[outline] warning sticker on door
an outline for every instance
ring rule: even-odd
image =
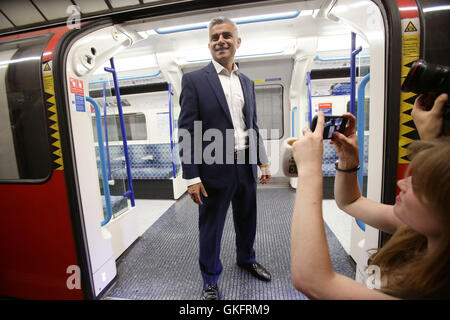
[[[85,106],[85,99],[84,95],[75,94],[75,99],[76,111],[79,112],[84,112],[86,111]]]
[[[398,161],[399,167],[407,164],[410,162],[408,157],[409,151],[407,146],[418,138],[418,134],[411,117],[411,111],[413,107],[415,99],[418,95],[411,93],[401,92],[400,117],[400,128]],[[419,18],[408,17],[401,20],[403,33],[402,36],[402,60],[401,75],[402,81],[405,78],[409,71],[413,62],[419,58],[420,50],[420,23]]]
[[[71,77],[70,76],[69,81],[70,92],[74,94],[84,95],[84,88],[83,81],[79,79],[76,79]]]
[[[409,18],[405,19],[402,19],[401,24],[402,24],[402,28],[404,35],[411,35],[420,34],[420,22],[419,18]]]
[[[46,63],[45,63],[43,68],[43,72],[51,72],[52,70],[50,63],[51,65],[51,61]]]
[[[52,70],[52,61],[47,61],[42,66],[42,73],[44,93],[45,104],[48,112],[48,118],[49,132],[51,137],[50,139],[53,168],[56,170],[64,170],[61,147],[59,128],[55,95],[54,82]]]
[[[406,32],[414,32],[418,31],[414,24],[410,21],[407,26],[405,30],[403,31]]]

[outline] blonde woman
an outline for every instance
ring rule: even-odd
[[[378,290],[370,289],[354,280],[333,272],[325,234],[322,215],[322,172],[321,168],[323,148],[322,140],[324,117],[320,111],[317,126],[314,132],[306,130],[303,135],[293,146],[298,172],[298,184],[291,228],[291,258],[293,283],[296,288],[311,298],[320,299],[343,299],[446,298],[450,297],[450,224],[450,138],[441,138],[427,142],[423,141],[412,143],[411,154],[412,161],[406,177],[396,183],[400,191],[393,206],[375,202],[361,196],[356,169],[359,165],[355,117],[350,114],[345,115],[349,120],[349,124],[344,134],[335,133],[333,143],[339,156],[338,169],[335,181],[335,197],[339,208],[354,217],[378,229],[393,234],[387,244],[375,254],[371,256],[371,264],[380,267],[382,288]]]

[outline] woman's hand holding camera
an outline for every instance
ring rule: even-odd
[[[309,128],[303,128],[303,136],[298,139],[293,145],[293,153],[299,174],[306,173],[322,174],[323,141],[324,120],[324,116],[323,112],[319,112],[316,128],[313,133]]]
[[[343,170],[347,170],[355,168],[359,165],[359,151],[357,138],[356,131],[356,118],[351,113],[347,113],[342,116],[348,118],[348,124],[343,134],[334,131],[333,138],[330,142],[334,146],[339,158],[339,169]]]
[[[319,111],[317,125],[313,133],[309,128],[303,128],[303,136],[298,139],[293,145],[293,152],[298,172],[302,172],[321,171],[323,151],[324,114]],[[350,112],[342,115],[348,119],[348,124],[344,131],[344,135],[338,132],[334,132],[333,139],[329,142],[334,145],[339,158],[339,169],[344,170],[353,169],[359,165],[359,152],[356,130],[356,119]]]

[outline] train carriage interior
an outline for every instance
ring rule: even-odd
[[[224,267],[220,281],[223,298],[230,300],[287,300],[308,298],[292,286],[290,265],[289,236],[297,179],[284,176],[280,157],[283,141],[291,137],[299,137],[319,110],[330,116],[351,112],[357,116],[361,168],[358,178],[364,196],[377,201],[382,201],[386,181],[382,179],[389,145],[398,148],[398,143],[386,131],[386,119],[390,117],[388,104],[390,49],[394,40],[388,29],[387,14],[380,1],[360,0],[310,0],[305,1],[264,1],[178,12],[157,16],[112,20],[106,19],[82,25],[65,44],[51,63],[43,63],[38,56],[42,54],[49,37],[41,36],[0,45],[0,61],[1,94],[0,122],[2,145],[0,161],[9,164],[0,167],[0,179],[5,180],[25,179],[41,186],[50,185],[53,178],[45,178],[48,164],[26,160],[39,149],[61,155],[60,144],[49,148],[44,140],[28,146],[22,141],[31,135],[45,133],[46,116],[29,112],[23,121],[16,116],[29,96],[18,97],[17,80],[28,76],[28,85],[48,109],[48,93],[45,75],[53,69],[58,71],[63,95],[57,99],[60,132],[53,139],[61,140],[65,177],[71,199],[65,205],[59,199],[58,206],[79,216],[79,221],[70,228],[78,239],[69,242],[85,269],[82,274],[85,296],[106,299],[196,300],[200,298],[201,275],[198,271],[198,209],[188,196],[179,154],[178,123],[182,77],[186,73],[210,64],[208,21],[219,16],[229,17],[237,24],[242,43],[235,56],[239,70],[254,81],[258,122],[271,165],[272,181],[266,185],[258,185],[258,223],[255,250],[260,260],[271,269],[274,281],[263,285],[235,266],[235,236],[230,207],[224,229],[221,257]],[[333,146],[325,140],[322,170],[324,181],[323,215],[333,268],[340,273],[363,283],[369,248],[378,248],[380,241],[379,231],[343,213],[334,202],[335,163],[338,158]],[[43,119],[27,132],[18,132],[11,124],[18,121],[30,123],[39,116]],[[26,75],[26,67],[44,74],[44,89],[40,84],[42,78]],[[66,294],[48,287],[45,296],[50,298]],[[19,143],[27,155],[20,155]],[[64,268],[60,280],[68,275]],[[51,122],[56,131],[59,123]],[[32,292],[23,297],[36,297]],[[0,295],[9,295],[7,288]],[[26,288],[28,279],[20,284]],[[53,205],[50,198],[46,206]]]

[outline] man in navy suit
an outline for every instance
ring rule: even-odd
[[[222,271],[222,264],[220,260],[220,244],[227,211],[231,202],[236,236],[237,265],[261,280],[270,281],[272,276],[262,265],[256,262],[253,246],[256,233],[256,197],[257,165],[261,170],[260,184],[269,183],[271,177],[267,155],[257,124],[254,84],[250,79],[238,71],[238,67],[234,62],[234,55],[241,42],[235,23],[228,18],[220,17],[212,20],[209,24],[209,49],[214,60],[204,68],[185,74],[182,80],[182,91],[180,97],[181,112],[179,118],[179,130],[188,134],[180,135],[183,178],[187,180],[188,192],[193,201],[199,205],[200,270],[204,281],[202,299],[213,300],[220,298],[217,282]]]

